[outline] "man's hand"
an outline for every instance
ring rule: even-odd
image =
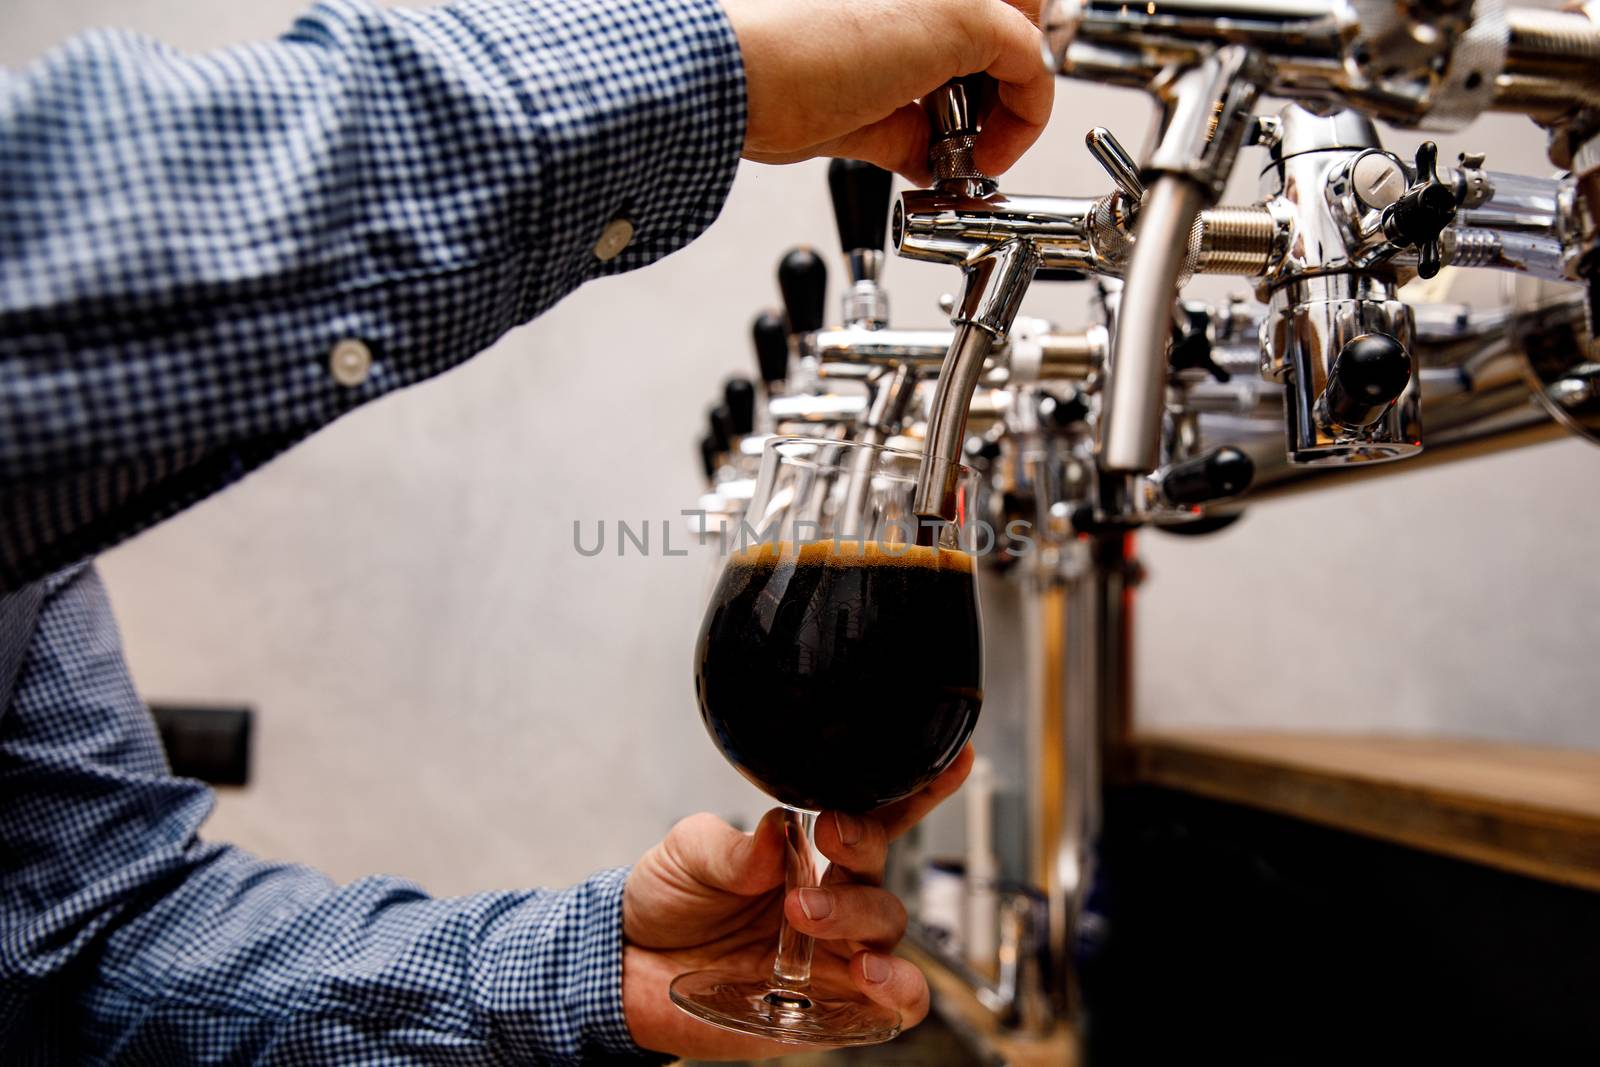
[[[757,1059],[793,1052],[794,1047],[724,1031],[686,1015],[669,1002],[668,985],[680,973],[710,967],[760,978],[769,971],[775,953],[785,854],[782,811],[773,809],[752,834],[742,834],[714,816],[703,814],[684,819],[632,869],[625,889],[623,999],[627,1023],[637,1044],[647,1048],[700,1059]],[[796,929],[816,937],[813,975],[853,985],[871,1000],[899,1012],[906,1029],[921,1021],[929,1009],[927,981],[912,963],[888,955],[905,931],[906,909],[880,884],[888,845],[959,788],[972,766],[970,744],[949,768],[919,793],[864,817],[824,811],[816,822],[816,846],[831,862],[819,889],[798,889],[781,901],[782,912]]]
[[[1035,142],[1051,112],[1054,78],[1044,65],[1036,23],[1040,0],[739,0],[722,0],[742,50],[748,86],[749,115],[744,156],[762,162],[792,162],[825,154],[861,159],[897,171],[919,185],[928,183],[928,122],[915,101],[953,77],[985,71],[999,81],[999,98],[975,149],[975,163],[989,174],[1003,173]]]

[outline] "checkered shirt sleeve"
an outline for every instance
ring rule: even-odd
[[[22,71],[0,71],[0,589],[12,589],[122,539],[225,486],[350,409],[457,364],[590,278],[640,266],[680,248],[714,220],[730,186],[745,132],[745,89],[738,43],[715,0],[466,0],[422,11],[381,10],[360,0],[323,0],[277,41],[188,56],[131,32],[87,32]],[[344,339],[360,340],[374,360],[360,376],[333,374],[330,353]],[[620,256],[602,261],[595,244],[619,218],[635,230]]]
[[[379,876],[340,886],[307,868],[267,862],[196,836],[213,800],[204,785],[170,776],[154,725],[133,691],[102,585],[92,568],[77,567],[0,601],[0,640],[26,649],[0,720],[0,1061],[7,1064],[117,1064],[240,1063],[302,1067],[337,1065],[480,1065],[663,1062],[635,1047],[621,1012],[621,901],[625,870],[607,871],[571,889],[489,893],[433,900],[410,882]],[[37,616],[30,642],[14,608],[31,592]]]

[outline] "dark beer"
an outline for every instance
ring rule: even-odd
[[[698,647],[696,684],[703,720],[725,757],[762,790],[792,807],[864,812],[914,793],[947,766],[971,736],[981,703],[981,649],[972,557],[963,552],[905,545],[883,546],[844,541],[802,545],[757,545],[730,559],[710,603]]]

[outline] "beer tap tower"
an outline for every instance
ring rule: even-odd
[[[959,267],[962,285],[945,328],[908,330],[892,326],[882,278],[888,175],[859,163],[833,163],[829,178],[848,277],[840,327],[824,328],[823,263],[812,251],[791,252],[778,271],[789,327],[768,313],[754,327],[765,402],[747,416],[754,391],[730,382],[704,448],[708,477],[726,486],[752,474],[740,435],[802,427],[843,439],[920,441],[919,514],[949,516],[952,465],[965,461],[985,475],[980,502],[993,529],[1024,522],[1031,551],[999,543],[982,561],[998,581],[984,621],[990,645],[1013,651],[1004,704],[1022,723],[1028,831],[1022,874],[1045,902],[1040,918],[1011,908],[999,980],[951,964],[1008,1025],[1037,1027],[1041,1001],[1057,1019],[1074,1013],[1073,959],[1094,880],[1103,781],[1132,724],[1132,594],[1140,579],[1133,534],[1143,525],[1199,534],[1230,524],[1247,504],[1553,439],[1569,432],[1600,441],[1600,363],[1591,340],[1600,271],[1600,12],[1507,9],[1497,0],[1260,0],[1224,5],[1198,0],[1059,0],[1044,11],[1049,55],[1060,73],[1148,91],[1160,107],[1151,147],[1140,164],[1103,128],[1088,131],[1087,148],[1107,171],[1110,190],[1090,196],[1011,195],[972,164],[991,90],[980,77],[953,81],[927,97],[933,186],[896,197],[888,237],[899,256]],[[1488,110],[1521,112],[1548,129],[1556,179],[1496,171],[1484,154],[1442,163],[1431,141],[1408,160],[1385,149],[1373,120],[1420,128],[1457,128]],[[1408,302],[1403,286],[1447,267],[1499,270],[1542,284],[1538,299],[1482,311]],[[1093,293],[1089,325],[1069,332],[1019,314],[1034,279],[1079,276]],[[1182,299],[1182,287],[1197,273],[1240,277],[1256,296],[1212,306]],[[1226,180],[1243,157],[1264,157],[1257,201],[1218,206]],[[1261,95],[1291,101],[1268,115],[1254,110]]]

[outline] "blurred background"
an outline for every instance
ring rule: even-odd
[[[630,862],[678,817],[702,809],[752,823],[766,804],[717,754],[697,721],[690,658],[714,560],[700,551],[662,555],[661,523],[671,525],[674,549],[691,547],[680,513],[702,490],[695,444],[724,375],[750,372],[749,320],[777,300],[773,269],[787,247],[812,242],[833,262],[837,249],[821,161],[782,169],[744,164],[720,221],[694,246],[643,271],[593,284],[457,371],[356,412],[237,486],[110,553],[102,560],[137,682],[148,700],[247,703],[258,709],[251,785],[222,793],[207,832],[270,857],[311,863],[344,880],[380,870],[414,877],[435,893],[572,881],[597,868]],[[1148,577],[1138,605],[1139,722],[1472,736],[1600,748],[1600,666],[1591,619],[1600,588],[1591,548],[1600,518],[1600,452],[1570,441],[1260,507],[1212,538],[1140,537]],[[0,62],[19,67],[85,27],[116,24],[195,51],[280,34],[305,5],[289,0],[220,5],[184,0],[10,0]],[[1041,144],[1002,183],[1013,191],[1101,193],[1108,183],[1081,144],[1085,127],[1104,124],[1136,147],[1150,114],[1143,95],[1061,83],[1055,122]],[[1546,173],[1542,134],[1528,121],[1500,116],[1440,141],[1443,159],[1477,148],[1495,169]],[[938,295],[956,286],[955,271],[895,259],[885,273],[897,325],[939,324]],[[1080,287],[1039,286],[1023,310],[1075,328],[1087,319]],[[652,524],[651,555],[615,555],[616,520]],[[589,545],[604,520],[608,550],[590,559],[574,550],[575,522]],[[1419,138],[1395,133],[1387,147],[1408,156]],[[1203,278],[1194,295],[1221,295],[1226,282]],[[1243,165],[1233,201],[1254,196]]]

